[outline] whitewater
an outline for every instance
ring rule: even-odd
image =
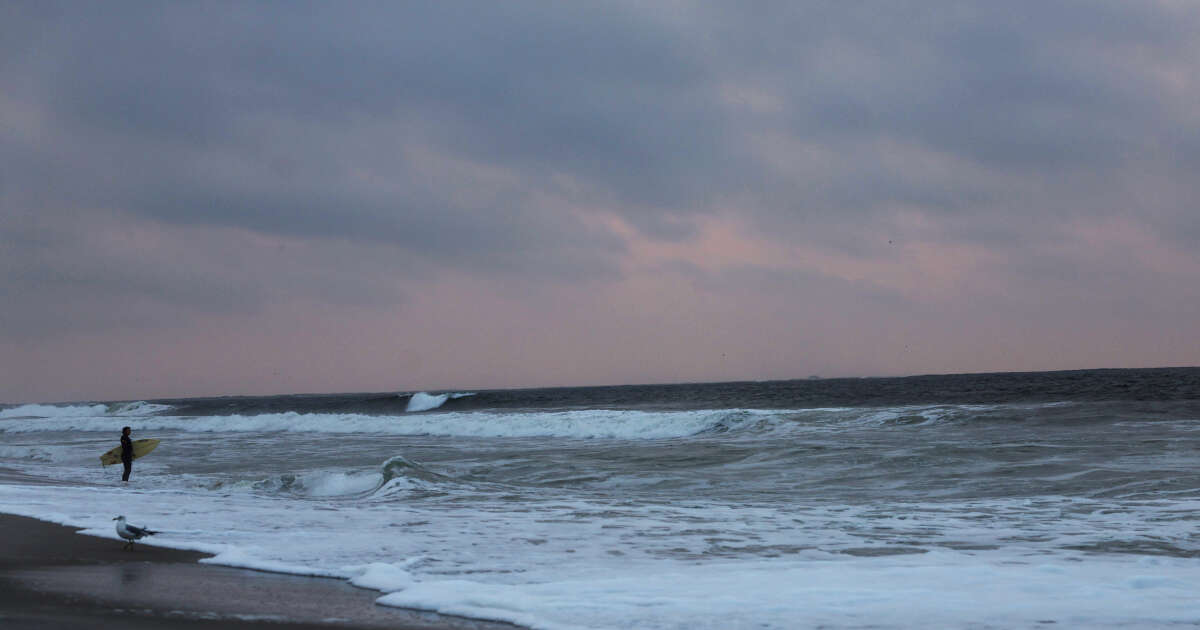
[[[1153,628],[1200,624],[1200,535],[1196,530],[1200,505],[1200,369],[1171,369],[536,390],[428,392],[0,406],[0,512],[36,517],[112,538],[111,519],[119,513],[161,531],[155,544],[209,552],[215,564],[341,579],[379,592],[379,605],[414,608],[545,629],[1033,627]],[[97,456],[115,445],[122,425],[163,442],[154,453],[136,462],[129,487],[120,483],[120,467],[101,468]]]

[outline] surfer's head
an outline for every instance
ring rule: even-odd
[[[125,435],[129,435],[130,432],[132,427],[126,426],[122,428],[122,434]]]

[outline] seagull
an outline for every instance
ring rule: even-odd
[[[145,528],[138,527],[127,524],[123,515],[113,518],[117,522],[115,530],[118,536],[128,541],[123,549],[129,549],[135,541],[145,536],[155,535],[158,532]]]

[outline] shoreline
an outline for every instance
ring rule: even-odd
[[[77,529],[22,516],[0,513],[0,595],[0,626],[16,629],[96,628],[113,626],[135,629],[176,628],[215,629],[219,628],[315,630],[319,628],[425,630],[512,630],[518,626],[376,605],[379,592],[358,588],[340,579],[296,576],[198,563],[209,554],[137,543],[128,551],[122,550],[124,541],[77,533]]]

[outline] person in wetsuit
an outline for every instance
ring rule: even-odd
[[[120,438],[121,446],[121,459],[124,469],[122,481],[127,483],[131,472],[133,453],[132,441],[130,437],[131,427],[127,426],[122,428],[122,434]]]

